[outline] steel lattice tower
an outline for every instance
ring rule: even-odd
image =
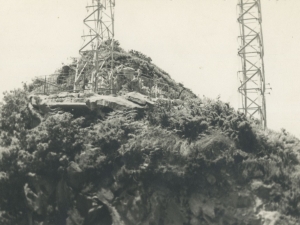
[[[238,39],[240,44],[238,51],[241,61],[241,69],[238,73],[240,84],[238,91],[240,94],[242,106],[239,110],[243,111],[247,116],[255,118],[259,120],[263,128],[267,127],[266,103],[265,98],[265,92],[266,86],[265,81],[264,60],[263,62],[264,51],[262,29],[261,4],[260,0],[239,0],[238,5],[239,13],[238,20],[240,31],[240,35]]]
[[[115,0],[90,0],[90,5],[87,5],[86,8],[88,12],[88,16],[83,20],[85,27],[84,32],[82,38],[84,42],[83,47],[79,51],[81,58],[77,64],[77,69],[76,73],[74,89],[76,90],[76,85],[80,80],[84,79],[85,74],[83,72],[84,68],[88,65],[93,65],[93,71],[89,81],[91,85],[94,92],[97,92],[97,86],[98,88],[97,79],[98,75],[103,66],[106,61],[110,61],[110,67],[111,73],[113,73],[114,63],[114,16]]]

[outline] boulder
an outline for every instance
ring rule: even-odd
[[[99,199],[103,199],[103,198],[107,200],[109,202],[111,202],[114,198],[114,194],[108,189],[101,188],[101,189],[97,194],[97,195]]]
[[[83,184],[85,180],[85,177],[83,172],[77,163],[73,162],[70,162],[68,167],[67,168],[67,181],[71,188],[79,189]]]
[[[137,92],[130,92],[126,94],[125,93],[124,98],[134,103],[138,104],[142,106],[150,105],[150,106],[154,105],[154,102],[150,101],[147,96],[144,95]]]
[[[92,110],[99,108],[108,108],[114,110],[119,110],[132,109],[143,108],[143,107],[126,99],[125,98],[120,96],[116,97],[112,96],[98,95],[99,96],[95,96],[88,98],[86,103],[88,107]]]

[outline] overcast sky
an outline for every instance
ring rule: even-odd
[[[238,30],[236,0],[116,0],[115,32],[116,38],[125,50],[135,49],[151,57],[154,63],[169,73],[177,82],[181,82],[197,94],[215,98],[219,95],[223,101],[230,102],[233,107],[238,108],[237,75],[240,61],[237,55],[238,44],[237,40]],[[14,1],[0,0],[1,5],[0,12],[0,100],[3,92],[21,86],[21,82],[30,80],[33,76],[50,74],[67,62],[69,57],[78,56],[78,51],[82,43],[81,37],[83,28],[83,20],[86,14],[85,6],[88,0],[18,0]],[[300,138],[299,104],[300,100],[299,76],[300,68],[299,54],[300,50],[300,0],[262,0],[263,31],[265,48],[265,66],[266,80],[274,90],[267,97],[268,127],[275,130],[285,128],[291,133]]]

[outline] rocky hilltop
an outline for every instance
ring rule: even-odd
[[[21,90],[15,90],[5,94],[3,104],[0,109],[0,224],[41,225],[112,225],[130,225],[134,224],[149,225],[187,225],[238,224],[265,225],[300,224],[300,166],[299,161],[300,141],[285,131],[277,132],[269,130],[263,131],[257,125],[255,120],[251,120],[218,99],[197,98],[192,93],[154,98],[135,92],[123,93],[115,96],[65,93],[54,95],[34,95],[35,82]],[[165,76],[173,90],[181,90],[182,86],[173,81],[169,76]]]

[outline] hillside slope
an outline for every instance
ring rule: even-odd
[[[280,132],[264,131],[258,128],[254,121],[249,119],[218,99],[214,100],[185,97],[181,99],[157,99],[154,106],[145,108],[116,110],[101,117],[92,111],[83,115],[74,112],[54,111],[45,115],[39,115],[30,106],[29,93],[25,86],[25,90],[15,90],[5,94],[4,103],[0,109],[0,149],[2,153],[0,163],[0,224],[87,225],[105,224],[124,225],[138,224],[147,225],[164,224],[168,225],[229,224],[300,224],[300,166],[299,161],[300,141],[284,130]]]
[[[115,41],[113,61],[114,67],[114,82],[118,82],[120,87],[114,87],[116,90],[115,94],[121,95],[129,91],[137,91],[149,96],[153,97],[155,87],[163,91],[163,97],[174,99],[179,98],[193,98],[197,96],[190,90],[181,84],[174,81],[167,72],[161,69],[153,63],[151,58],[138,51],[133,50],[127,51],[121,48],[119,42]],[[78,91],[82,89],[83,83],[91,80],[94,70],[93,59],[93,55],[90,54],[78,59],[74,59],[72,63],[64,66],[56,71],[54,74],[47,77],[36,78],[30,86],[28,90],[33,91],[37,90],[43,94],[45,88],[41,86],[44,80],[46,79],[48,84],[46,88],[51,93],[67,91],[73,91],[76,68],[81,75],[79,81],[76,87]],[[97,76],[98,77],[99,93],[104,94],[110,94],[111,92],[105,89],[113,88],[109,85],[108,85],[110,77],[109,73],[111,69],[112,63],[108,50],[110,47],[109,43],[100,47],[104,55],[107,55],[107,59],[103,63],[101,71]],[[137,79],[132,80],[124,77],[124,71],[117,71],[122,67],[129,69],[136,72],[140,71],[139,85],[135,84]],[[87,64],[85,59],[91,60]],[[100,80],[102,80],[103,84],[100,84]],[[84,87],[87,88],[88,84]]]

